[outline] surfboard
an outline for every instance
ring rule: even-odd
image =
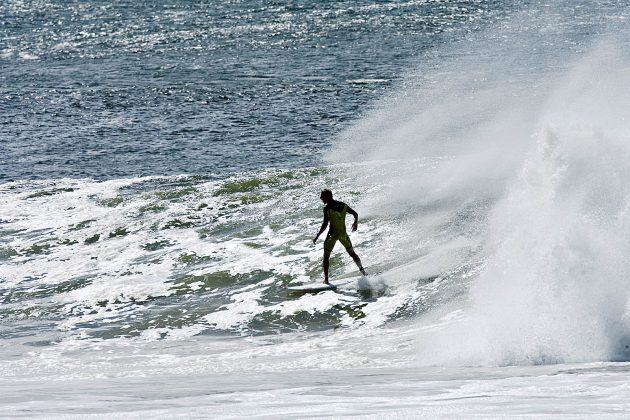
[[[309,283],[297,286],[288,286],[287,289],[288,291],[293,292],[314,293],[328,290],[336,290],[337,286],[330,284],[325,284],[320,282],[318,283]]]

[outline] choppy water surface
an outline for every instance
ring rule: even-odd
[[[83,177],[106,179],[139,175],[208,174],[221,177],[233,172],[275,166],[291,167],[318,164],[322,152],[341,125],[355,119],[369,101],[382,94],[400,75],[407,63],[454,31],[474,31],[504,12],[490,2],[391,2],[379,3],[346,1],[324,2],[310,1],[288,2],[246,1],[212,2],[162,1],[152,2],[100,2],[10,1],[0,4],[0,140],[2,147],[0,179]]]

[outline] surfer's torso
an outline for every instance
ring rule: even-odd
[[[347,206],[345,203],[338,201],[332,201],[324,207],[324,217],[329,221],[330,225],[329,230],[329,234],[337,236],[339,235],[346,234],[346,227],[345,223],[347,210]]]
[[[329,229],[328,234],[324,243],[324,249],[327,251],[332,251],[336,242],[339,241],[347,249],[352,249],[352,244],[346,230],[345,220],[348,209],[348,207],[345,203],[338,201],[332,201],[324,207],[324,219],[329,225]]]

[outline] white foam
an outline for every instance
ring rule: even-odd
[[[15,50],[8,48],[1,50],[0,53],[0,58],[5,59],[9,59],[13,57],[15,53]]]
[[[18,57],[23,60],[38,60],[40,57],[38,55],[31,53],[22,51],[18,53]]]

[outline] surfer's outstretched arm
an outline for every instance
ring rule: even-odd
[[[352,231],[356,231],[358,227],[358,213],[353,209],[348,206],[347,207],[347,213],[351,214],[354,218],[354,221],[352,225]]]

